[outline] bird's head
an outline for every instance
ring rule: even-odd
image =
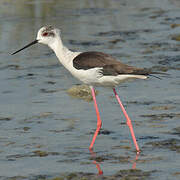
[[[41,28],[40,28],[39,32],[38,30],[36,41],[37,39],[38,43],[40,43],[44,44],[49,45],[53,43],[58,36],[59,38],[60,32],[60,30],[52,27],[53,26],[45,26]]]
[[[51,46],[60,35],[60,30],[52,27],[53,26],[45,26],[41,28],[40,28],[37,34],[36,40],[35,40],[22,48],[11,54],[13,55],[19,52],[28,47],[32,46],[33,44],[40,43],[50,46]]]

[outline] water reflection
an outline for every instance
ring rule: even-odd
[[[141,153],[137,152],[136,155],[135,159],[132,161],[132,169],[136,169],[136,163],[140,154]]]
[[[101,167],[99,162],[96,161],[97,157],[96,153],[91,149],[89,149],[91,157],[91,159],[93,159],[92,163],[96,166],[98,173],[96,174],[101,175],[104,173]],[[135,171],[136,167],[136,164],[140,154],[139,151],[137,154],[136,152],[135,158],[132,159],[134,160],[130,160],[130,163],[132,163],[132,165],[130,169],[134,169]],[[120,161],[119,163],[121,163]]]
[[[100,166],[100,162],[99,164],[96,160],[93,160],[93,164],[95,164],[98,171],[98,175],[102,175],[103,173],[103,172]],[[92,159],[96,159],[96,153],[91,149],[89,149]]]

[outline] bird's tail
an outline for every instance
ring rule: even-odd
[[[160,77],[165,77],[170,76],[170,74],[163,72],[153,71],[150,69],[147,70],[149,71],[147,75],[148,76],[154,77],[158,79],[163,79]],[[154,75],[155,74],[157,75]],[[159,76],[158,77],[158,75],[159,75]]]
[[[170,74],[163,72],[154,71],[150,68],[145,68],[141,69],[143,68],[139,68],[137,69],[132,73],[134,73],[138,75],[144,75],[148,77],[149,76],[156,77],[154,78],[162,79],[160,78],[165,76],[166,77],[170,75]],[[159,74],[160,76],[161,77],[158,76]]]

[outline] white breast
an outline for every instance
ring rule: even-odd
[[[74,76],[81,81],[86,84],[93,85],[93,84],[97,84],[99,83],[99,79],[103,76],[101,73],[101,69],[103,68],[94,68],[86,70],[78,70],[73,67],[73,70],[71,70],[72,75]]]
[[[53,45],[49,46],[55,51],[55,53],[59,60],[66,69],[68,69],[71,74],[78,79],[84,83],[90,85],[110,86],[115,86],[127,80],[132,79],[146,79],[147,77],[143,75],[132,75],[128,74],[113,76],[103,76],[103,74],[101,72],[102,68],[92,68],[87,70],[77,69],[73,67],[73,59],[81,53],[82,52],[73,52],[64,46],[63,45],[61,41],[59,40],[60,41],[56,41]]]

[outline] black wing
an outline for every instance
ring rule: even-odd
[[[102,71],[103,75],[113,75],[126,74],[145,75],[149,75],[150,73],[148,69],[138,68],[124,64],[118,61],[111,56],[107,54],[99,52],[95,52],[91,51],[93,52],[85,52],[80,54],[74,58],[73,62],[73,66],[77,69],[81,69],[86,70],[97,67],[101,67],[103,68]]]

